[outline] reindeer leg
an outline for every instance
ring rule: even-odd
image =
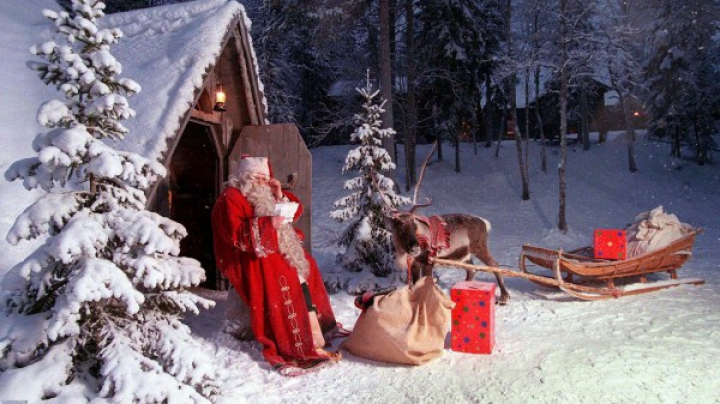
[[[498,284],[501,290],[501,295],[499,301],[498,299],[498,304],[502,305],[506,305],[510,297],[504,283],[504,280],[500,274],[496,273],[495,272],[495,276]]]
[[[506,305],[510,297],[509,293],[504,283],[504,279],[502,277],[499,273],[494,273],[498,285],[501,291],[501,295],[497,303],[501,305]],[[478,258],[487,265],[493,267],[497,267],[500,265],[494,259],[490,253],[487,249],[485,252],[477,255]]]
[[[472,281],[474,278],[476,271],[470,269],[466,269],[466,281]],[[472,256],[465,261],[465,262],[470,265],[474,265],[473,264]]]

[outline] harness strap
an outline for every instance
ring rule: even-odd
[[[429,261],[434,257],[436,257],[439,251],[449,248],[450,244],[450,233],[447,227],[447,223],[439,216],[433,216],[429,217],[421,216],[415,218],[429,228],[429,235],[424,234],[416,231],[415,237],[421,249],[428,252],[426,259]],[[408,275],[407,279],[408,285],[412,285],[412,272],[411,268],[416,258],[408,254],[407,257]]]
[[[450,244],[450,232],[447,228],[447,223],[439,216],[423,217],[425,216],[418,216],[415,218],[429,228],[429,235],[423,234],[418,231],[416,233],[416,238],[421,248],[429,252],[429,256],[433,257],[437,256],[438,251],[449,248]]]

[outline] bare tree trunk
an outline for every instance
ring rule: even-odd
[[[493,120],[493,112],[491,100],[492,94],[491,90],[491,86],[492,82],[490,73],[487,73],[485,77],[485,90],[486,94],[485,113],[485,134],[486,140],[485,147],[488,148],[492,146]]]
[[[707,128],[711,126],[706,121],[705,117],[696,111],[694,119],[695,125],[694,134],[695,132],[696,152],[696,162],[702,166],[709,162],[709,141],[710,135]]]
[[[635,131],[634,124],[632,120],[632,112],[629,105],[628,106],[627,98],[622,91],[618,91],[620,105],[622,109],[625,122],[627,140],[628,142],[628,156],[629,172],[636,172],[637,168],[634,149],[635,137]]]
[[[454,137],[455,149],[455,171],[459,173],[461,172],[460,163],[460,137],[461,133],[457,133]],[[462,122],[462,116],[459,116],[459,121]]]
[[[672,131],[671,144],[671,155],[678,158],[682,157],[681,146],[681,140],[680,136],[679,127],[675,122],[669,127]]]
[[[380,89],[382,98],[386,101],[384,107],[384,112],[381,119],[383,128],[391,128],[394,126],[393,113],[393,94],[391,52],[391,41],[390,0],[379,0],[380,41],[379,63],[380,73]],[[393,158],[395,163],[395,141],[394,136],[389,136],[382,139],[383,146]],[[395,171],[385,173],[391,179],[395,182]]]
[[[581,123],[580,128],[583,146],[583,150],[586,151],[590,149],[591,145],[590,143],[588,123],[588,103],[587,92],[585,88],[581,88],[581,95],[580,93],[581,101]]]
[[[528,68],[525,71],[524,93],[525,103],[525,115],[524,113],[525,121],[525,133],[529,135],[530,129],[530,103],[529,99],[530,93],[530,83],[529,85],[530,77],[530,72]]]
[[[506,128],[507,104],[507,103],[503,96],[503,104],[502,115],[500,121],[500,129],[498,135],[495,152],[494,154],[495,158],[499,158],[499,153],[500,145],[503,139]]]
[[[398,0],[389,0],[389,40],[390,48],[389,57],[391,69],[391,86],[392,92],[395,92],[396,74],[395,68],[396,44],[396,38],[397,4]],[[398,163],[398,154],[397,139],[394,139],[392,146],[392,150],[394,155],[393,162]],[[394,112],[393,114],[392,122],[394,128]],[[399,191],[399,184],[396,183],[397,190]],[[395,176],[393,175],[393,179],[395,180]],[[394,102],[394,95],[393,100]]]
[[[541,147],[541,170],[545,173],[547,173],[546,141],[544,133],[543,122],[541,115],[540,92],[540,75],[539,68],[537,68],[534,73],[535,85],[535,93],[536,97],[535,102],[535,107],[536,119],[540,135]]]
[[[443,154],[443,150],[442,143],[443,145],[442,139],[441,132],[438,132],[437,149],[437,155],[438,161],[443,161],[444,157]]]
[[[416,152],[416,116],[415,71],[414,13],[413,0],[406,0],[405,4],[407,20],[406,40],[407,70],[407,115],[406,119],[407,125],[405,129],[405,149],[406,171],[406,191],[410,191],[416,182],[415,160]]]
[[[432,115],[433,129],[435,132],[436,141],[437,145],[437,161],[443,161],[442,144],[442,135],[438,127],[437,116],[438,112],[437,110],[437,106],[432,106]]]
[[[599,129],[598,143],[605,143],[607,140],[607,128],[605,123],[602,123]]]
[[[546,143],[545,139],[542,116],[541,117],[540,88],[540,68],[536,66],[534,70],[535,106],[535,111],[537,127],[539,132],[541,144],[541,170],[545,173],[547,173]],[[534,47],[538,51],[540,47],[539,35],[540,31],[539,24],[540,26],[540,1],[536,1],[534,4],[533,41]]]
[[[523,141],[524,157],[525,166],[524,174],[528,182],[528,190],[529,188],[529,148],[530,126],[530,115],[529,94],[529,90],[530,70],[526,68],[525,75],[525,86],[524,90],[525,94],[525,128]]]
[[[506,93],[508,98],[510,118],[510,122],[513,126],[512,129],[514,133],[518,162],[522,185],[522,191],[521,196],[522,200],[527,200],[530,198],[529,193],[529,183],[525,166],[522,135],[519,129],[517,110],[517,71],[514,70],[506,82]],[[505,12],[505,35],[508,48],[508,55],[513,59],[513,42],[511,26],[512,16],[512,0],[507,0]]]
[[[568,60],[567,49],[567,33],[566,10],[567,0],[559,0],[560,4],[560,36],[561,48],[560,71],[560,93],[559,97],[560,109],[560,160],[558,166],[559,190],[559,202],[558,229],[565,233],[568,229],[566,218],[566,183],[565,172],[567,153],[567,106],[568,84],[566,74],[566,64]]]
[[[92,195],[93,194],[97,193],[97,181],[94,174],[90,174],[89,177],[89,191]]]
[[[479,129],[479,125],[480,119],[479,115],[481,114],[481,107],[478,101],[476,105],[474,110],[472,114],[472,139],[474,155],[477,156],[478,153],[477,148],[477,133]],[[477,93],[480,94],[480,92]]]
[[[524,153],[523,148],[523,144],[522,135],[519,130],[519,126],[517,123],[517,116],[516,109],[511,107],[510,109],[511,119],[514,126],[515,136],[515,141],[518,160],[520,175],[521,173],[522,189],[522,194],[521,196],[522,200],[526,200],[530,199],[529,192],[529,180],[527,175],[526,164],[523,157]]]

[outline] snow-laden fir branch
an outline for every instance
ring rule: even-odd
[[[41,245],[10,271],[18,283],[0,294],[3,318],[0,322],[0,387],[22,380],[32,380],[32,401],[75,394],[70,402],[90,401],[99,396],[112,402],[172,403],[209,402],[218,392],[219,373],[192,338],[180,316],[210,307],[215,303],[187,291],[205,280],[205,272],[197,260],[180,256],[180,240],[188,234],[183,226],[146,209],[145,191],[167,172],[161,163],[132,153],[114,150],[103,140],[123,138],[128,131],[119,121],[135,116],[126,98],[142,89],[135,81],[120,77],[122,66],[110,53],[110,45],[123,36],[118,29],[99,29],[95,21],[103,15],[104,4],[97,0],[73,0],[73,12],[44,11],[57,30],[59,39],[34,46],[30,51],[41,60],[29,64],[45,83],[59,89],[65,100],[49,100],[39,107],[37,122],[50,130],[35,137],[32,146],[37,155],[16,161],[4,172],[7,181],[21,180],[26,188],[44,190],[44,194],[18,217],[6,237],[13,246],[23,240],[40,239]]]

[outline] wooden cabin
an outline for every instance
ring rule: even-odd
[[[130,106],[137,111],[136,117],[125,122],[130,132],[117,147],[163,161],[168,171],[168,176],[148,193],[148,207],[184,225],[189,233],[181,243],[181,255],[198,259],[206,270],[206,287],[224,289],[227,285],[215,268],[211,221],[212,208],[238,158],[243,154],[268,157],[275,175],[283,182],[287,174],[297,173],[297,180],[293,190],[304,203],[304,214],[297,225],[306,235],[305,245],[309,250],[311,245],[312,183],[312,161],[311,156],[296,127],[288,124],[272,125],[267,122],[267,107],[258,74],[258,68],[249,32],[249,22],[241,5],[233,0],[202,0],[108,15],[106,25],[122,29],[125,35],[111,50],[123,67],[123,76],[135,79],[143,88],[142,92],[129,98]],[[221,87],[224,93],[224,102],[217,92]]]
[[[588,132],[598,132],[603,136],[609,131],[626,130],[624,114],[618,104],[617,93],[605,82],[603,69],[598,69],[595,78],[589,79],[585,90]],[[552,143],[559,143],[560,129],[558,82],[553,80],[553,72],[547,68],[540,71],[540,113],[545,137]],[[527,76],[518,75],[515,91],[518,125],[521,134],[525,134],[528,121],[532,138],[540,138],[536,115],[537,101],[534,78],[530,78],[526,92]],[[568,138],[578,142],[581,128],[581,96],[576,87],[571,87],[568,96]],[[502,121],[503,107],[501,102],[491,103],[491,113],[493,117],[493,129],[491,135],[495,138],[500,130],[504,126],[504,139],[515,139],[515,126],[507,110]],[[628,99],[632,114],[633,124],[636,129],[647,128],[646,113],[642,105],[635,96]],[[487,113],[484,87],[480,104],[484,113]],[[485,132],[483,123],[481,132]],[[529,117],[526,122],[527,113]]]

